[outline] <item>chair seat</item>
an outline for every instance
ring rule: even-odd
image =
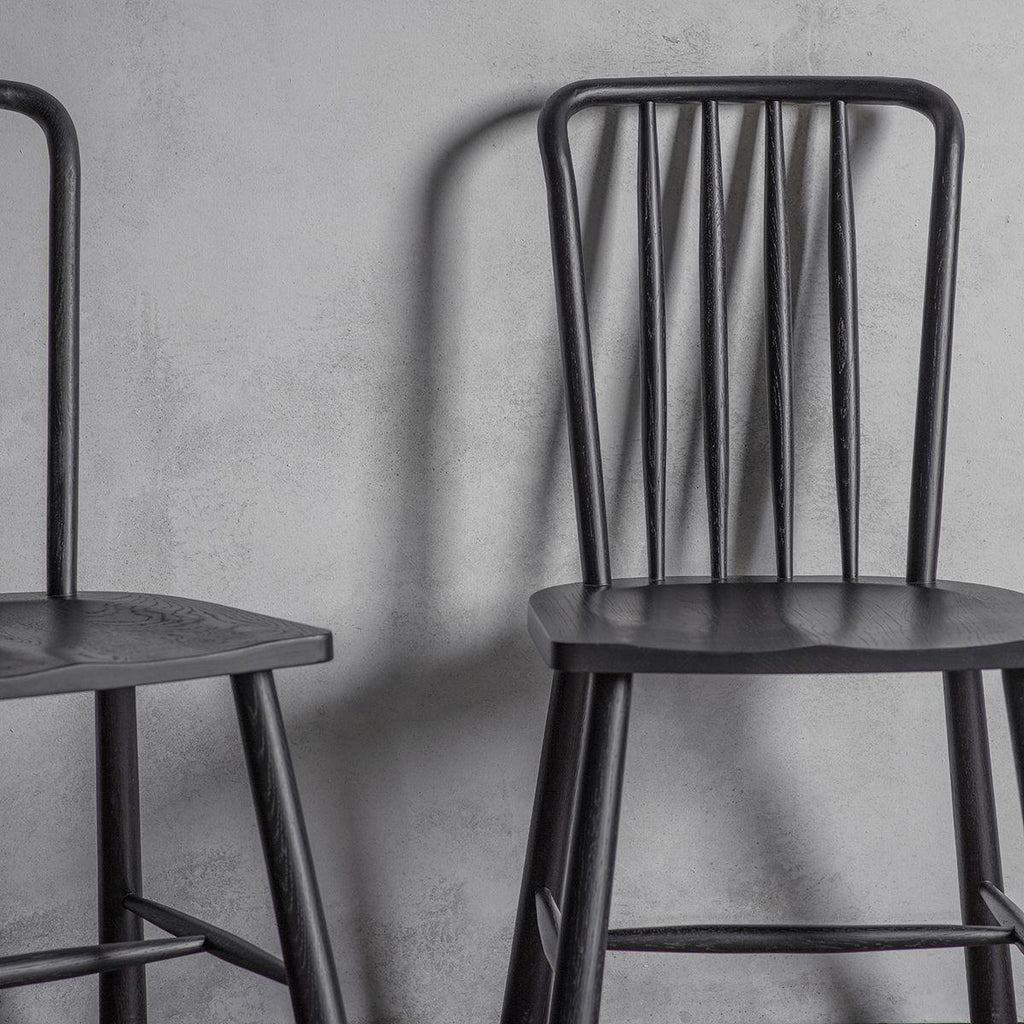
[[[1024,667],[1024,594],[992,587],[941,580],[929,586],[907,584],[904,579],[863,577],[854,582],[832,577],[801,577],[782,583],[771,577],[746,577],[716,583],[707,578],[677,577],[653,584],[645,579],[621,579],[603,587],[569,584],[538,591],[529,600],[529,629],[548,665],[562,671],[709,673],[816,673],[938,670]]]
[[[329,631],[215,604],[152,594],[87,592],[72,598],[54,598],[32,593],[0,595],[0,698],[107,688],[267,670],[330,660],[332,639]]]

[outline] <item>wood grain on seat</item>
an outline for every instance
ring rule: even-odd
[[[806,673],[941,670],[1024,667],[1024,594],[989,586],[941,581],[931,585],[911,585],[901,579],[863,577],[854,582],[835,577],[799,577],[782,583],[774,577],[754,577],[715,581],[704,578],[674,577],[653,584],[644,579],[616,579],[610,586],[562,585],[539,591],[530,598],[528,628],[550,667],[564,671],[717,673]]]
[[[54,598],[35,593],[0,595],[0,698],[106,688],[275,669],[330,660],[332,652],[330,631],[206,602],[150,594],[85,592],[69,598]]]

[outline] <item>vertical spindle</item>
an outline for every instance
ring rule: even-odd
[[[77,587],[78,440],[79,436],[79,317],[80,156],[76,130],[68,112],[59,101],[39,88],[15,82],[0,80],[0,109],[22,112],[39,124],[45,135],[49,156],[49,281],[47,383],[48,391],[46,553],[46,591],[52,597],[73,597]]]
[[[702,102],[701,191],[700,218],[700,265],[699,269],[701,325],[702,383],[706,481],[711,557],[711,575],[715,580],[727,577],[727,542],[729,459],[728,417],[729,413],[725,265],[725,220],[719,133],[718,104],[713,99]]]
[[[665,475],[667,425],[666,414],[666,353],[664,267],[661,208],[661,189],[655,104],[646,102],[640,105],[638,160],[639,289],[642,452],[649,578],[658,581],[664,579],[665,515],[666,488]]]
[[[769,414],[769,431],[777,571],[778,579],[790,579],[793,573],[792,539],[793,529],[793,451],[791,345],[792,322],[789,243],[786,215],[784,143],[780,101],[770,99],[766,104],[764,231],[765,279],[764,285],[767,383]]]
[[[852,188],[849,157],[846,102],[836,100],[831,103],[830,184],[829,203],[829,282],[834,450],[843,578],[851,580],[858,576],[859,490],[860,472],[859,383],[856,254]]]

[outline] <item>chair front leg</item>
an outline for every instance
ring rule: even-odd
[[[272,673],[268,671],[232,676],[235,702],[266,863],[296,1024],[344,1024],[345,1016],[335,968]]]
[[[551,987],[551,973],[540,941],[535,902],[536,894],[546,887],[560,904],[562,899],[588,699],[592,684],[590,675],[554,672],[521,886],[501,1020],[502,1024],[542,1024],[546,1021]]]
[[[944,683],[954,822],[961,895],[962,918],[964,923],[986,925],[994,922],[981,896],[981,883],[988,880],[1001,890],[1003,885],[982,677],[980,671],[957,671],[944,673]],[[965,948],[971,1024],[1016,1024],[1016,1013],[1009,951],[1005,946]]]
[[[582,761],[551,1000],[550,1024],[595,1024],[598,1020],[611,898],[632,681],[631,675],[595,675],[593,683]]]
[[[1011,743],[1015,765],[1018,789],[1023,815],[1024,813],[1024,669],[1011,669],[1002,671],[1002,677]]]
[[[142,885],[136,707],[134,687],[101,690],[95,693],[95,734],[96,760],[98,903],[99,942],[105,943],[143,940],[143,921],[124,907],[124,898],[130,895],[141,895]],[[133,966],[99,974],[99,1020],[104,1024],[146,1024],[147,1016],[145,966]]]

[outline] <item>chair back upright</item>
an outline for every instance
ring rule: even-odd
[[[80,165],[77,135],[69,113],[56,98],[36,87],[11,81],[0,81],[0,108],[24,114],[40,125],[46,138],[50,168],[49,203],[49,286],[47,376],[48,402],[47,441],[46,588],[49,597],[74,597],[77,587],[78,438],[79,402],[79,246],[80,224]]]
[[[791,352],[792,320],[782,104],[829,104],[830,148],[828,244],[833,428],[842,575],[849,581],[858,576],[860,446],[856,252],[846,104],[898,104],[924,113],[934,125],[935,141],[905,576],[910,583],[931,584],[935,579],[939,541],[963,156],[963,125],[957,106],[943,90],[919,81],[893,78],[747,77],[741,78],[648,78],[582,81],[553,93],[541,112],[538,129],[547,187],[558,321],[562,347],[570,445],[583,582],[606,586],[612,579],[577,189],[568,133],[568,120],[582,108],[614,105],[639,107],[637,196],[638,200],[642,460],[649,579],[665,578],[665,520],[667,421],[665,289],[656,105],[699,104],[701,122],[699,269],[702,397],[711,576],[719,581],[728,577],[729,410],[726,305],[725,213],[719,134],[719,103],[762,103],[765,115],[764,296],[770,466],[777,578],[785,581],[793,577],[793,439]]]

